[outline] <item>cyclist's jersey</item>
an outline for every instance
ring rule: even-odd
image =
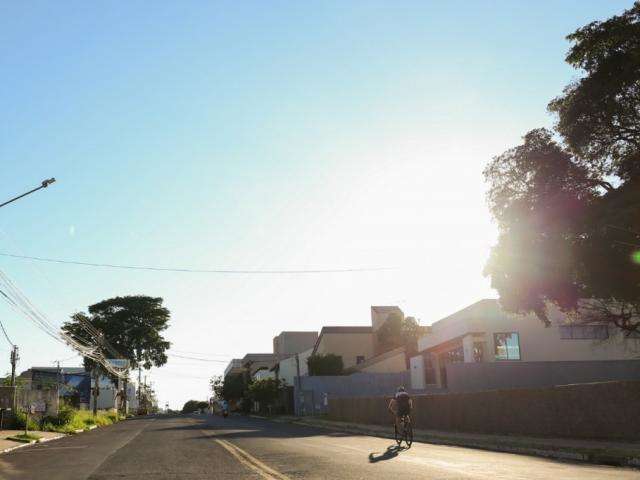
[[[395,394],[395,399],[397,407],[397,415],[401,416],[410,414],[411,409],[410,406],[410,395],[406,392],[399,392]]]

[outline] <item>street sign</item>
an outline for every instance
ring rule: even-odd
[[[129,368],[129,360],[125,359],[107,359],[107,362],[112,366],[117,369],[119,369],[124,370]]]

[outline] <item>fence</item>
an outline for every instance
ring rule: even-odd
[[[450,393],[468,392],[509,388],[537,388],[582,383],[588,383],[612,381],[631,381],[640,380],[640,360],[622,360],[618,361],[565,361],[543,362],[523,362],[459,363],[447,364],[447,386]]]
[[[609,382],[531,389],[517,389],[486,391],[482,392],[415,396],[413,420],[415,428],[475,433],[575,438],[580,439],[640,440],[640,416],[636,415],[640,400],[640,381]],[[328,399],[330,419],[368,424],[389,425],[390,420],[383,397],[337,398],[332,397]]]

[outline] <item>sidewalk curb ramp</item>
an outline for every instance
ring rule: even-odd
[[[0,453],[1,454],[7,453],[17,449],[22,448],[38,443],[45,443],[50,441],[57,440],[66,436],[65,434],[61,434],[54,437],[46,438],[42,438],[38,440],[34,440],[27,442],[1,450]]]
[[[640,443],[633,449],[606,448],[605,445],[596,447],[571,447],[564,445],[549,445],[549,439],[526,437],[496,437],[487,435],[486,438],[469,438],[455,433],[439,434],[431,432],[427,434],[415,430],[414,435],[414,441],[440,445],[454,446],[542,457],[561,460],[615,466],[640,468]],[[256,415],[250,416],[280,423],[288,423],[314,427],[343,432],[373,436],[384,438],[393,438],[392,432],[382,427],[352,424],[334,421],[296,417],[268,417]]]

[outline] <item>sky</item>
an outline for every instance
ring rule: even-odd
[[[0,252],[89,262],[183,268],[273,270],[372,268],[365,272],[306,274],[217,274],[119,270],[35,262],[0,256],[0,268],[56,326],[94,302],[117,295],[144,294],[163,297],[173,316],[165,337],[172,342],[171,353],[215,360],[206,362],[170,356],[167,366],[148,372],[161,404],[179,408],[188,398],[207,399],[209,377],[222,373],[228,359],[250,352],[271,352],[273,337],[284,330],[318,330],[325,325],[370,325],[370,305],[398,305],[426,326],[482,298],[497,296],[482,272],[497,232],[486,205],[482,170],[492,157],[517,144],[529,129],[554,125],[545,105],[579,74],[564,63],[568,33],[593,20],[604,19],[631,6],[631,0],[493,1],[421,1],[225,2],[0,2],[0,201],[23,192],[54,176],[56,184],[0,209]],[[18,371],[34,366],[79,365],[80,360],[2,302],[0,319],[21,355]],[[0,375],[9,370],[9,344],[0,336]]]

